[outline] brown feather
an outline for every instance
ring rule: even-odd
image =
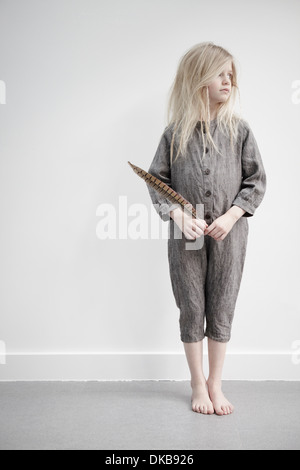
[[[145,182],[153,188],[164,197],[168,200],[173,203],[179,204],[183,210],[187,211],[195,218],[197,218],[197,214],[195,209],[190,202],[159,179],[148,173],[142,169],[132,164],[128,160],[128,163],[136,174],[142,178]]]

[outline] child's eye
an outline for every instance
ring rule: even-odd
[[[226,75],[230,78],[231,81],[233,77],[233,75],[232,74],[230,74]],[[219,77],[222,77],[223,75],[223,73],[221,73],[220,72]]]

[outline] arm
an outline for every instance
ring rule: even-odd
[[[149,173],[158,178],[172,188],[171,181],[170,154],[170,147],[169,140],[167,136],[167,131],[165,128],[165,131],[161,138],[156,152],[152,162],[148,171]],[[178,208],[179,205],[173,204],[155,190],[151,186],[147,186],[148,190],[156,211],[159,215],[162,220],[166,221],[170,220],[170,210]]]
[[[258,146],[253,134],[249,126],[246,126],[245,131],[245,135],[242,148],[242,153],[241,157],[242,161],[242,175],[243,179],[241,185],[240,191],[235,198],[229,211],[233,214],[238,215],[236,206],[244,211],[243,217],[252,217],[260,204],[264,196],[266,189],[266,174]]]
[[[233,218],[235,222],[246,213],[246,211],[242,209],[238,206],[237,205],[233,205],[227,212],[227,214],[231,215]]]

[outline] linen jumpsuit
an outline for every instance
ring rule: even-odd
[[[162,135],[155,155],[148,172],[160,179],[179,193],[195,207],[200,203],[204,207],[203,218],[209,226],[216,219],[227,212],[234,204],[246,211],[237,221],[224,239],[217,241],[207,234],[202,237],[202,249],[192,250],[186,249],[187,242],[195,243],[196,240],[188,240],[168,213],[176,207],[150,186],[147,187],[155,209],[163,221],[169,221],[168,256],[171,284],[176,304],[180,311],[179,321],[181,341],[186,343],[202,341],[205,336],[220,342],[228,342],[231,337],[231,328],[245,261],[248,235],[248,217],[252,216],[264,197],[266,189],[266,174],[256,140],[247,122],[241,119],[238,125],[238,136],[232,151],[229,137],[225,136],[217,125],[217,119],[210,121],[210,131],[214,141],[221,154],[216,152],[211,145],[205,148],[205,156],[203,160],[203,141],[199,121],[188,144],[187,153],[183,158],[181,154],[170,167],[170,147],[172,136],[172,126],[166,127]],[[181,238],[174,236],[174,229],[181,231]],[[178,148],[174,146],[174,159]]]

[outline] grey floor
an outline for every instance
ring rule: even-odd
[[[235,406],[233,415],[221,417],[216,415],[204,416],[193,412],[190,407],[190,382],[154,381],[134,382],[34,382],[0,383],[0,450],[34,449],[72,449],[137,450],[247,450],[300,450],[300,382],[224,382],[223,390]]]

